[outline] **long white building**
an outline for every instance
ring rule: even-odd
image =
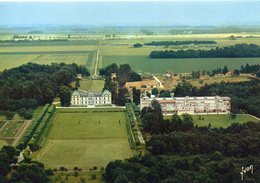
[[[205,96],[201,97],[181,97],[161,98],[157,98],[141,97],[140,106],[141,104],[140,109],[151,105],[152,100],[157,100],[160,104],[162,109],[162,113],[165,115],[171,115],[175,113],[179,114],[179,115],[184,113],[193,114],[229,114],[231,109],[230,98],[231,97],[210,96]]]
[[[107,90],[101,93],[96,93],[92,91],[76,90],[74,91],[73,92],[71,98],[71,105],[74,106],[94,107],[96,106],[103,105],[112,105],[111,93]]]

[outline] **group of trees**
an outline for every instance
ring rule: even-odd
[[[152,51],[150,54],[150,58],[216,58],[223,57],[221,58],[228,57],[260,57],[260,46],[253,44],[235,44],[237,45],[222,48],[218,47],[214,49],[206,50],[190,50],[192,49],[186,50],[181,50],[175,51],[171,50],[159,51]]]
[[[256,144],[260,143],[259,137],[260,127],[259,123],[248,122],[244,124],[239,124],[235,123],[226,129],[222,128],[200,127],[194,126],[190,115],[186,114],[182,116],[173,115],[171,120],[163,120],[160,106],[157,101],[153,101],[151,107],[147,107],[142,110],[141,114],[144,130],[152,135],[146,144],[151,154],[143,157],[135,157],[122,161],[116,161],[110,162],[106,168],[104,178],[106,182],[131,182],[136,183],[141,182],[145,183],[170,182],[222,182],[226,183],[233,182],[240,182],[240,171],[242,166],[247,166],[260,163],[259,157],[260,147]],[[260,178],[260,172],[254,172],[254,174],[245,174],[244,179],[248,182],[257,182]]]
[[[41,163],[37,161],[32,161],[30,157],[26,156],[24,160],[17,165],[19,166],[15,165],[11,166],[11,164],[16,164],[20,153],[20,151],[11,146],[3,146],[1,150],[0,151],[0,182],[7,183],[17,182],[38,183],[43,183],[50,182],[49,178],[48,177],[48,172],[53,172],[50,170],[44,170],[44,165]]]
[[[154,41],[147,43],[145,43],[145,45],[154,46],[168,46],[177,45],[175,46],[182,45],[197,44],[215,44],[218,42],[212,41],[204,41],[192,40],[194,41],[190,40],[192,41]]]
[[[215,76],[213,75],[217,74],[225,74],[230,71],[228,70],[227,66],[224,66],[223,69],[219,68],[215,69],[212,70],[211,75]]]
[[[112,102],[118,105],[125,105],[125,104],[127,101],[128,95],[129,97],[128,91],[124,86],[125,82],[135,81],[139,81],[141,80],[141,76],[137,73],[131,70],[131,67],[127,64],[119,65],[119,67],[114,63],[104,68],[99,70],[100,75],[105,77],[106,79],[105,78],[104,90],[107,89],[112,93]],[[111,76],[112,72],[116,74],[116,78],[113,78],[112,80]]]
[[[61,86],[70,87],[70,83],[75,80],[77,74],[79,73],[88,76],[90,75],[84,66],[79,66],[75,64],[66,64],[62,63],[58,64],[57,63],[49,65],[41,65],[33,63],[29,63],[24,65],[4,71],[0,73],[0,110],[5,111],[9,110],[14,111],[25,108],[26,110],[35,108],[39,105],[41,105],[52,102],[55,96],[60,95],[59,90]]]
[[[256,74],[257,77],[260,77],[260,64],[255,64],[251,65],[247,64],[245,66],[241,65],[240,70],[236,69],[234,71],[234,75],[239,75],[241,73],[249,73]]]

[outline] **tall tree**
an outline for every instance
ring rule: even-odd
[[[70,88],[69,88],[66,86],[61,86],[59,89],[59,97],[60,95],[61,106],[70,106],[71,100],[71,92]]]

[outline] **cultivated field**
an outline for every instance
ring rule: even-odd
[[[257,122],[258,121],[260,122],[258,119],[251,115],[247,114],[239,114],[234,118],[232,118],[229,114],[225,114],[213,115],[209,114],[211,115],[194,115],[192,116],[194,121],[194,127],[195,125],[202,126],[208,126],[210,122],[212,128],[213,127],[221,127],[225,128],[229,126],[234,122],[239,123],[241,124],[246,122],[251,121]],[[171,119],[171,116],[167,116],[164,118]],[[199,116],[201,116],[201,119],[199,119]],[[204,117],[204,120],[200,120],[203,119]]]
[[[222,68],[226,65],[229,70],[238,69],[241,65],[250,64],[260,64],[260,58],[204,58],[182,59],[152,59],[147,56],[103,56],[102,61],[102,65],[105,66],[109,65],[113,63],[120,64],[128,64],[137,72],[163,73],[162,74],[168,71],[180,73],[180,72],[185,73],[195,71],[210,71],[217,68],[221,67]]]
[[[133,152],[130,148],[127,135],[126,126],[126,118],[124,112],[84,112],[81,110],[73,110],[72,114],[64,111],[55,113],[49,124],[45,133],[46,139],[43,140],[44,144],[41,150],[33,154],[34,159],[36,159],[44,163],[47,167],[56,168],[63,166],[70,169],[76,166],[83,168],[89,168],[95,166],[104,168],[109,161],[117,159],[124,159],[133,155]]]

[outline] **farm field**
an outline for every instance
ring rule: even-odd
[[[144,72],[157,73],[164,73],[168,71],[180,73],[185,73],[195,71],[204,71],[202,70],[210,71],[217,68],[221,67],[222,68],[226,65],[229,70],[238,69],[241,65],[250,64],[260,64],[260,58],[204,58],[182,59],[152,59],[147,56],[103,56],[102,63],[103,67],[115,63],[119,65],[122,64],[129,64],[134,71],[142,73]]]
[[[33,158],[42,162],[48,167],[53,168],[57,168],[61,166],[71,169],[77,166],[81,168],[90,168],[94,166],[101,167],[105,167],[108,162],[115,159],[124,159],[133,155],[133,152],[130,148],[127,135],[126,126],[126,118],[124,112],[93,112],[67,113],[64,111],[55,113],[47,127],[46,139],[43,146],[40,151],[33,154]],[[66,159],[66,162],[63,160]]]
[[[256,119],[256,118],[248,114],[238,114],[233,120],[232,117],[228,114],[221,114],[217,115],[212,114],[208,115],[200,115],[204,120],[199,120],[199,115],[195,115],[192,116],[194,121],[194,127],[195,125],[202,126],[208,126],[210,122],[211,126],[212,127],[221,127],[225,128],[229,126],[234,122],[242,124],[248,121],[260,121]],[[167,116],[164,118],[168,119],[171,119],[171,116]]]
[[[207,83],[208,84],[219,83],[223,81],[226,82],[234,83],[239,82],[244,82],[252,80],[248,77],[241,76],[239,77],[229,77],[213,78],[203,80],[197,79],[187,80],[187,82],[189,82],[194,86],[199,87],[203,86]],[[203,81],[202,83],[200,82]]]
[[[77,55],[71,54],[66,54],[68,55],[60,54],[53,54],[33,55],[29,54],[19,55],[1,55],[0,53],[0,71],[2,70],[20,66],[21,65],[30,62],[41,64],[61,63],[63,62],[68,64],[73,63],[84,65],[87,63],[88,58],[88,54],[83,54],[85,55],[79,54],[75,54]]]

